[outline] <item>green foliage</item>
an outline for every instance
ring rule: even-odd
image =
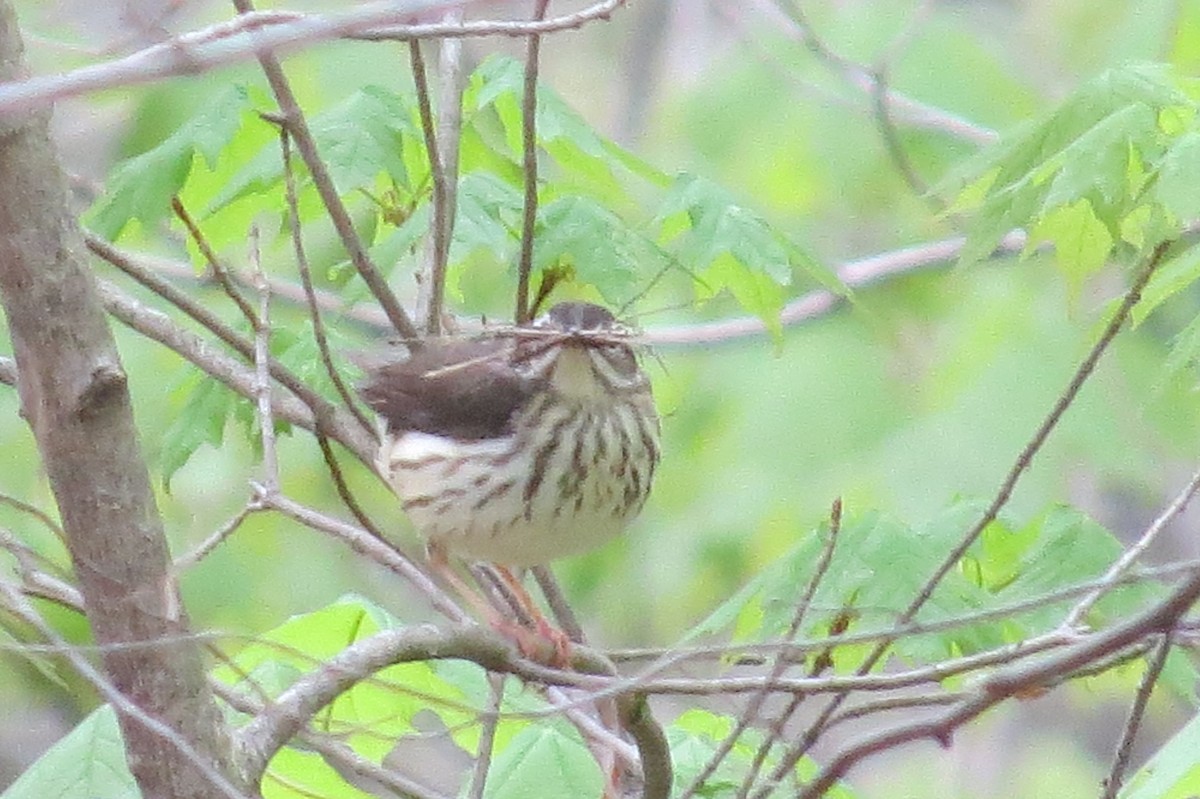
[[[675,769],[673,795],[680,793],[690,784],[716,753],[718,745],[734,730],[734,719],[704,710],[693,708],[682,713],[666,730]],[[710,799],[730,799],[736,796],[744,778],[748,773],[763,739],[757,730],[749,730],[737,740],[728,755],[698,791],[696,795]],[[805,757],[796,765],[795,774],[801,781],[811,779],[818,769],[812,758]],[[764,760],[759,774],[772,774],[779,762],[779,748],[774,746]],[[858,795],[840,782],[825,795],[831,799],[853,799]],[[795,789],[785,780],[769,796],[773,799],[794,795]]]
[[[106,704],[92,712],[30,767],[0,795],[0,799],[44,799],[51,796],[60,799],[93,799],[98,796],[107,799],[140,799],[141,793],[127,766],[123,740],[114,711]]]
[[[875,512],[844,521],[837,535],[831,562],[814,594],[797,641],[822,640],[832,635],[889,631],[932,574],[935,567],[984,512],[980,502],[959,502],[925,524],[913,527]],[[1120,543],[1107,531],[1070,507],[1056,507],[1018,529],[1002,521],[991,523],[957,569],[950,570],[912,621],[932,625],[1017,605],[1100,576],[1122,551]],[[830,535],[827,524],[809,534],[789,552],[755,578],[692,631],[693,637],[732,629],[736,640],[762,642],[784,636]],[[1078,597],[1067,597],[1018,612],[1010,612],[899,638],[894,645],[894,653],[908,663],[926,664],[1013,644],[1052,630]],[[1142,584],[1117,588],[1098,604],[1087,621],[1098,628],[1124,617],[1165,594],[1161,586]],[[838,671],[854,671],[871,645],[839,645],[832,655]],[[824,653],[816,650],[808,655],[811,662]]]
[[[572,293],[595,293],[619,307],[680,263],[700,265],[692,297],[701,303],[724,291],[778,332],[777,316],[796,267],[835,287],[838,281],[811,256],[713,183],[689,176],[674,181],[592,130],[560,97],[544,87],[539,92],[538,143],[547,161],[538,190],[542,198],[536,220],[536,269],[568,272]],[[374,202],[355,211],[365,230],[373,230],[372,251],[385,268],[415,265],[416,246],[427,222],[432,183],[413,98],[376,86],[357,89],[339,105],[312,116],[310,127],[337,190],[347,200],[369,196]],[[455,284],[464,272],[514,267],[523,204],[520,171],[522,66],[511,59],[492,57],[479,66],[465,93],[456,225],[449,268]],[[247,141],[261,141],[271,125],[263,120],[242,124],[254,104],[247,89],[224,94],[162,144],[120,166],[92,219],[98,233],[115,239],[134,218],[149,227],[165,219],[171,197],[187,190],[196,154],[203,156],[211,172],[223,153],[244,151]],[[207,196],[188,196],[224,229],[246,229],[261,213],[284,214],[283,171],[278,142],[269,142]],[[310,178],[300,168],[302,217],[319,212]],[[642,209],[646,194],[660,194],[660,209]],[[677,246],[665,251],[661,242]]]
[[[689,276],[690,298],[699,303],[726,294],[780,335],[779,314],[797,269],[840,291],[836,277],[796,243],[710,180],[687,174],[673,180],[596,133],[551,90],[539,90],[538,142],[546,159],[535,226],[534,277],[552,274],[567,293],[597,297],[618,309],[647,292],[658,305],[679,302],[669,289],[654,291],[666,271]],[[283,163],[274,126],[253,113],[262,106],[260,91],[238,87],[218,96],[164,142],[118,167],[91,220],[99,233],[116,239],[135,220],[148,229],[166,220],[172,196],[183,195],[189,207],[204,208],[204,229],[215,229],[215,243],[234,243],[264,216],[286,218]],[[431,178],[414,99],[377,86],[366,86],[311,118],[310,127],[337,191],[350,203],[375,259],[386,269],[414,268],[430,220]],[[517,61],[498,57],[486,60],[471,78],[463,99],[464,115],[456,223],[450,249],[448,292],[460,302],[468,299],[461,287],[465,275],[476,285],[491,272],[514,284],[523,202],[520,169],[522,67]],[[236,415],[254,438],[251,406],[211,380],[189,379],[179,393],[180,412],[162,440],[161,465],[164,486],[200,446],[221,446],[228,420]],[[333,397],[309,336],[276,334],[272,354]],[[369,299],[366,289],[337,258],[325,279],[326,290],[341,291],[348,303]],[[296,156],[301,222],[311,226],[322,212],[310,177]],[[290,242],[281,234],[275,257],[291,259]]]
[[[1058,262],[1071,286],[1078,290],[1084,280],[1098,271],[1121,243],[1140,252],[1175,236],[1200,210],[1194,192],[1200,124],[1197,114],[1200,84],[1159,65],[1135,65],[1108,70],[1089,82],[1039,122],[1024,127],[973,162],[951,182],[964,184],[954,210],[976,212],[961,259],[969,264],[988,256],[1007,232],[1020,226],[1030,229],[1030,247],[1041,242],[1054,243]]]
[[[215,168],[222,152],[231,145],[244,124],[250,103],[250,94],[246,89],[234,86],[218,95],[187,123],[156,147],[119,165],[108,178],[106,194],[90,216],[89,223],[101,236],[115,240],[132,220],[137,220],[150,228],[169,214],[171,198],[180,192],[193,171],[197,159],[202,158],[210,170]]]

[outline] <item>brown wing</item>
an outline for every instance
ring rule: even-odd
[[[430,343],[408,360],[387,364],[371,371],[359,389],[361,396],[386,422],[390,433],[417,431],[465,440],[478,440],[500,437],[511,433],[515,412],[527,403],[536,389],[534,381],[518,373],[510,364],[511,341],[487,340]]]

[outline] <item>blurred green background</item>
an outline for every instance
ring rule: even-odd
[[[1114,273],[1071,296],[1049,259],[1036,254],[1026,260],[1002,259],[968,270],[945,267],[889,280],[858,292],[857,302],[788,330],[778,345],[763,337],[693,347],[664,347],[649,364],[664,421],[665,459],[648,509],[623,539],[555,568],[591,636],[609,646],[666,646],[826,516],[831,501],[842,496],[849,513],[878,508],[916,524],[960,497],[989,496],[1068,380],[1122,284]],[[687,170],[716,180],[831,264],[956,234],[956,225],[910,189],[889,159],[867,98],[782,30],[760,3],[641,0],[602,22],[551,37],[543,44],[543,78],[594,126],[668,173]],[[1193,75],[1200,64],[1200,3],[1194,0],[929,2],[830,0],[801,4],[814,28],[840,55],[867,65],[894,51],[889,84],[907,95],[1001,132],[1042,112],[1102,68],[1130,60],[1167,60]],[[1161,365],[1172,337],[1197,312],[1195,295],[1176,300],[1115,345],[1021,486],[1008,512],[1017,521],[1058,501],[1080,506],[1119,535],[1135,534],[1194,469],[1200,425],[1193,373],[1167,378]],[[976,724],[948,750],[913,745],[855,773],[853,783],[870,797],[1093,797],[1122,722],[1131,681],[1117,676],[1002,709]],[[350,592],[364,593],[405,619],[428,613],[394,577],[364,564],[339,544],[285,520],[258,515],[183,580],[184,597],[196,628],[249,636]],[[54,124],[81,197],[93,191],[115,159],[157,144],[208,97],[234,80],[256,80],[254,69],[242,66],[144,88],[113,91],[60,103]],[[122,52],[229,16],[222,4],[129,2],[98,9],[80,1],[20,5],[35,71],[53,72],[92,61],[107,47]],[[194,547],[242,506],[257,472],[255,452],[233,428],[221,448],[202,448],[159,497],[175,552]],[[0,662],[0,786],[5,785],[95,702],[84,687],[64,691],[15,657]],[[341,43],[290,56],[285,63],[309,109],[319,110],[365,82],[408,88],[407,57],[398,46]],[[175,356],[117,326],[148,458],[156,469],[159,446],[181,404],[187,371]],[[15,392],[0,392],[0,493],[53,508],[29,431],[19,418]],[[313,505],[336,510],[336,498],[314,443],[301,435],[281,442],[286,493]],[[978,146],[944,132],[901,126],[901,140],[921,176],[934,183]],[[373,516],[393,526],[398,542],[417,546],[386,491],[361,467],[350,475]],[[1160,692],[1134,758],[1138,763],[1191,713]],[[1194,512],[1152,554],[1152,561],[1197,556]],[[719,302],[707,309],[644,309],[643,327],[713,318],[733,311]],[[20,514],[0,506],[0,523],[61,558],[55,542]],[[468,59],[521,50],[517,42],[468,40]],[[81,620],[47,607],[46,612],[74,641],[86,640]],[[204,303],[233,318],[222,296],[206,289]],[[345,339],[366,347],[369,338],[346,322]],[[479,14],[519,13],[512,4],[492,3]],[[167,241],[160,251],[183,258],[182,244]]]

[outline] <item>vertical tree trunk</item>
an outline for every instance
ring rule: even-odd
[[[76,576],[97,643],[151,642],[152,646],[105,651],[102,664],[110,681],[144,711],[176,730],[194,750],[189,754],[127,715],[120,717],[130,767],[147,799],[225,796],[195,765],[197,753],[228,775],[228,738],[205,678],[200,646],[187,638],[188,624],[170,573],[166,542],[134,425],[125,376],[87,264],[81,233],[69,207],[65,179],[48,135],[47,110],[0,116],[0,293],[13,342],[23,414],[33,429],[65,529]],[[15,14],[8,0],[0,0],[0,81],[21,78],[27,69]]]

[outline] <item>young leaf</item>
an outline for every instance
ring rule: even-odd
[[[141,793],[127,765],[123,740],[114,711],[107,704],[94,711],[45,753],[0,795],[0,799],[44,799],[49,796],[61,799],[141,799]]]
[[[600,795],[604,781],[596,762],[576,730],[560,722],[556,721],[525,727],[493,761],[483,796],[487,799],[536,799],[540,797],[584,797]]]
[[[777,335],[780,331],[779,314],[786,296],[784,288],[791,284],[793,267],[801,267],[832,291],[846,293],[835,275],[770,227],[758,214],[738,203],[725,189],[702,177],[683,174],[671,186],[656,217],[656,222],[665,239],[669,234],[678,249],[677,260],[695,269],[699,281],[696,295],[703,301],[724,290],[732,294],[747,310],[760,318]]]
[[[196,116],[156,147],[119,165],[110,176],[105,194],[91,214],[90,225],[98,234],[114,241],[130,221],[136,219],[147,226],[166,217],[170,210],[170,199],[180,191],[192,170],[196,156],[204,158],[210,169],[215,166],[219,153],[233,138],[243,122],[243,112],[249,108],[249,96],[245,87],[233,86],[214,98]]]
[[[534,260],[539,271],[554,267],[566,267],[576,282],[592,286],[611,304],[620,305],[630,295],[630,287],[637,284],[639,274],[652,275],[670,267],[670,261],[656,245],[631,229],[619,218],[594,200],[578,196],[565,196],[539,208]]]
[[[367,793],[347,782],[320,754],[300,751],[286,746],[277,752],[270,762],[262,780],[262,799],[374,799],[378,794]]]
[[[218,447],[223,443],[226,424],[241,400],[234,392],[218,381],[191,369],[180,387],[170,393],[188,393],[187,401],[174,417],[170,426],[162,436],[159,452],[159,458],[163,489],[169,493],[171,480],[177,471],[184,466],[194,453],[203,445]]]

